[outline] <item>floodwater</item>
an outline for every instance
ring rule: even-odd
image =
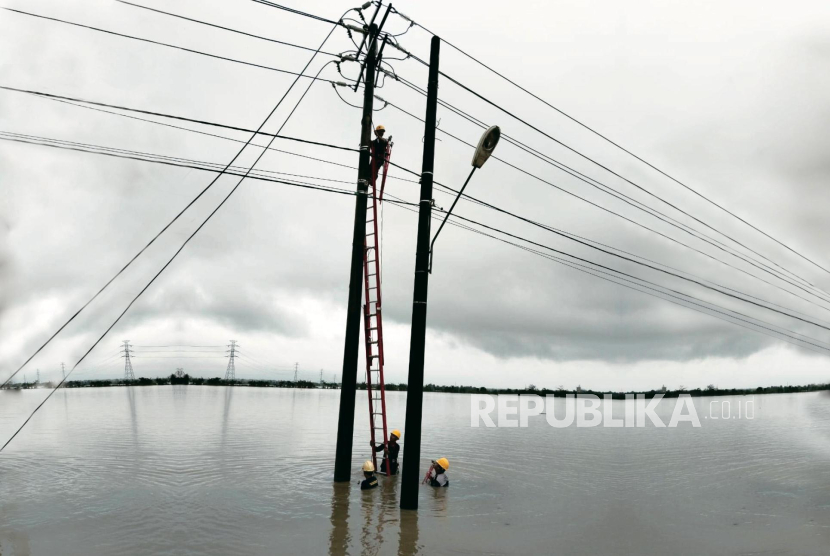
[[[359,491],[359,466],[369,455],[365,392],[358,392],[353,482],[332,484],[339,391],[179,386],[155,387],[59,390],[0,457],[0,555],[116,555],[435,554],[681,555],[830,554],[830,397],[820,393],[755,396],[754,418],[708,419],[722,414],[721,402],[729,401],[733,415],[748,398],[696,398],[700,429],[683,422],[678,428],[552,428],[541,417],[531,418],[529,428],[470,428],[470,396],[426,393],[422,472],[429,459],[444,456],[451,460],[449,489],[421,487],[418,513],[398,510],[399,478],[380,478],[381,487],[373,491]],[[37,391],[0,392],[0,441],[5,439],[47,392]],[[405,394],[388,393],[389,424],[403,429]],[[658,413],[668,422],[675,400],[662,400]]]

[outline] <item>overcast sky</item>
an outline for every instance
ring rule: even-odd
[[[807,257],[830,269],[828,245],[830,86],[830,5],[826,2],[716,1],[678,2],[526,2],[516,6],[470,1],[444,2],[395,2],[400,11]],[[430,286],[426,381],[444,384],[604,388],[701,387],[711,383],[726,387],[829,381],[828,357],[770,336],[596,278],[490,238],[449,226],[438,240]],[[340,376],[355,198],[249,179],[239,189],[75,372],[78,378],[113,378],[124,374],[118,344],[128,338],[135,347],[135,375],[157,376],[181,367],[195,375],[222,376],[226,365],[221,348],[233,338],[243,347],[236,375],[247,378],[289,378],[298,362],[301,379]],[[0,379],[9,375],[214,178],[207,172],[0,140]],[[0,85],[256,128],[288,88],[294,77],[2,10],[0,17]],[[797,287],[634,208],[502,141],[495,154],[550,183],[544,183],[493,159],[473,177],[468,193],[515,213],[678,269],[786,308],[810,320],[830,322],[830,301],[821,305],[810,286]],[[819,288],[830,291],[830,275],[481,68],[444,44],[441,70],[550,134]],[[0,91],[0,130],[222,164],[235,156],[240,144],[14,92]],[[6,0],[5,6],[290,71],[301,71],[311,53],[103,0]],[[225,176],[26,368],[27,377],[59,378],[61,361],[71,367],[238,181]],[[406,382],[417,216],[391,204],[383,210],[383,274],[387,382]],[[711,302],[822,342],[830,342],[828,330],[756,307],[614,257],[481,207],[461,201],[458,214]],[[444,80],[439,96],[513,138],[767,265],[772,264]],[[244,0],[145,0],[145,5],[288,42],[317,48],[331,25]],[[285,126],[283,134],[349,147],[358,145],[360,111],[341,102],[327,83],[316,83]],[[334,162],[329,164],[278,152],[267,152],[257,168],[345,182],[317,182],[353,189],[358,154],[278,140],[273,147]],[[374,116],[394,138],[393,161],[419,171],[424,125],[390,106]],[[471,149],[438,132],[435,180],[458,188],[469,171]],[[377,94],[422,118],[425,98],[389,79]],[[442,107],[439,128],[475,144],[482,130]],[[288,4],[334,20],[352,5],[329,0]],[[398,39],[407,49],[428,60],[430,35],[416,26]],[[301,80],[265,128],[273,132],[282,124],[309,81]],[[411,60],[391,62],[399,75],[426,88],[426,68]],[[609,209],[771,283],[766,283],[602,210]],[[416,202],[418,184],[390,179],[388,193]],[[354,49],[344,31],[338,29],[324,47],[328,53]],[[172,121],[186,127],[246,140],[244,133]],[[386,29],[399,34],[407,21],[391,15]],[[239,160],[249,165],[261,150],[250,148]],[[452,199],[436,190],[436,205],[447,208]],[[308,70],[315,72],[332,57],[320,55]],[[345,100],[360,105],[361,95],[342,90]],[[551,184],[586,198],[600,209],[554,188]],[[331,63],[321,76],[341,80]],[[205,348],[149,348],[166,345],[217,346]],[[356,66],[343,64],[346,75],[356,75]]]

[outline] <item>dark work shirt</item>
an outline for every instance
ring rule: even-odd
[[[388,142],[386,139],[381,139],[375,138],[371,143],[372,165],[373,166],[375,179],[382,169],[385,162],[386,150]]]
[[[384,457],[380,466],[380,470],[388,475],[393,475],[397,474],[398,466],[398,457],[400,450],[400,446],[397,442],[388,444],[388,461],[386,456]],[[382,443],[375,446],[374,451],[377,452],[383,452],[384,446]]]
[[[389,442],[388,445],[388,456],[391,461],[397,462],[400,449],[400,446],[397,442],[393,443]],[[384,444],[380,443],[375,446],[374,451],[377,452],[382,452],[384,449]]]
[[[370,478],[362,481],[360,486],[362,490],[372,489],[378,487],[378,480],[374,475]]]

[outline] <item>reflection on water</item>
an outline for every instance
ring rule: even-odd
[[[399,510],[400,477],[379,477],[379,488],[360,492],[361,463],[370,457],[363,396],[357,396],[352,482],[332,484],[339,392],[291,389],[168,386],[131,388],[76,389],[59,391],[0,457],[0,553],[73,556],[183,554],[215,555],[338,554],[635,554],[644,556],[720,554],[826,554],[830,541],[830,397],[819,394],[756,396],[755,420],[706,420],[708,399],[695,400],[702,428],[551,429],[541,417],[525,429],[470,428],[470,398],[462,395],[425,394],[422,472],[430,459],[444,455],[452,461],[449,489],[421,486],[419,512]],[[46,391],[0,392],[0,440],[10,435]],[[387,395],[388,422],[397,426],[404,422],[405,394],[391,391]],[[656,411],[667,422],[674,405],[670,404]]]
[[[349,495],[352,488],[349,483],[335,483],[333,487],[331,506],[331,517],[330,521],[331,525],[329,554],[337,556],[347,554],[350,543],[350,537],[348,519],[349,521]]]

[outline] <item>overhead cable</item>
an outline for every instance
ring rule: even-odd
[[[783,247],[826,272],[830,272],[825,268],[744,219],[693,188],[670,175],[596,130],[543,99],[494,69],[443,38],[443,42],[463,55],[534,98],[610,144],[648,166],[654,170],[740,221],[751,228],[777,243]],[[396,10],[394,11],[412,23],[420,27],[430,34],[436,35],[419,23],[413,21]]]
[[[767,273],[827,303],[828,299],[817,294],[794,282],[782,273],[763,263],[758,263],[745,257],[723,243],[633,198],[556,160],[549,156],[503,133],[502,137],[522,150],[587,184],[668,224],[728,254],[736,257],[766,273]],[[463,111],[439,99],[439,104],[481,128],[487,129],[488,125]],[[805,279],[782,267],[756,251],[749,250],[815,290],[827,296],[830,295]],[[395,74],[394,79],[425,96],[426,91]],[[493,157],[499,160],[504,161],[497,157]]]
[[[294,76],[307,78],[331,83],[331,80],[317,77],[313,77],[299,73],[274,67],[241,60],[208,53],[180,46],[135,36],[68,21],[53,17],[45,16],[11,8],[1,7],[5,10],[33,17],[74,26],[103,33],[166,47],[212,58],[267,70]]]
[[[258,156],[246,174],[242,176],[234,187],[202,222],[187,238],[169,260],[165,264],[136,295],[114,321],[75,364],[70,371],[63,379],[35,409],[23,423],[0,449],[0,453],[16,437],[34,415],[43,405],[66,380],[77,367],[94,349],[129,310],[130,308],[175,259],[184,248],[188,244],[227,201],[240,186],[249,172],[258,162],[267,151],[263,150]],[[270,119],[299,80],[301,74],[298,74],[292,83],[259,127],[260,130]],[[313,79],[307,88],[301,96],[280,127],[277,133],[285,126],[300,104],[305,97],[314,81]],[[326,42],[330,38],[337,26],[335,25],[329,32],[318,48],[318,50],[322,49]],[[229,167],[239,156],[247,146],[247,142],[228,164]],[[304,73],[316,56],[316,51],[303,68]],[[185,210],[191,205],[208,189],[206,187],[185,209]],[[208,187],[209,188],[222,174],[218,174]],[[249,139],[249,142],[257,136],[254,132]],[[268,147],[275,139],[275,137],[271,137]]]
[[[603,206],[593,202],[536,175],[493,154],[492,158],[506,165],[571,196],[653,233],[725,265],[751,277],[824,309],[828,311],[826,307],[804,297],[778,285],[763,279],[745,270],[674,238]],[[439,127],[438,131],[470,147],[475,148],[472,144]],[[389,101],[390,106],[419,121],[423,121],[421,118]],[[798,285],[787,282],[823,301],[824,299]]]
[[[174,223],[206,192],[210,189],[223,174],[222,171],[193,199],[166,225],[132,258],[126,264],[74,314],[27,359],[0,387],[4,386],[10,380],[55,337],[70,323],[93,301],[144,252]],[[225,198],[193,233],[188,238],[181,247],[161,270],[151,280],[141,291],[108,329],[82,357],[72,368],[73,371],[102,339],[121,318],[135,301],[163,271],[172,262],[185,246],[224,203],[242,182],[244,176]],[[226,166],[225,171],[232,165],[267,122],[279,107],[298,81],[301,74],[298,74],[291,85],[286,91],[256,131],[252,133],[248,140]],[[319,47],[322,48],[325,43],[337,27],[333,27]],[[277,133],[282,129],[296,108],[295,106]],[[310,59],[303,70],[304,73],[316,55],[316,52]],[[266,151],[264,149],[256,160],[258,161]],[[276,138],[271,137],[271,143]],[[0,451],[8,444],[7,442]],[[40,405],[34,410],[39,409]],[[306,95],[304,94],[300,101]],[[18,433],[16,432],[12,439]],[[313,79],[310,84],[314,83]]]

